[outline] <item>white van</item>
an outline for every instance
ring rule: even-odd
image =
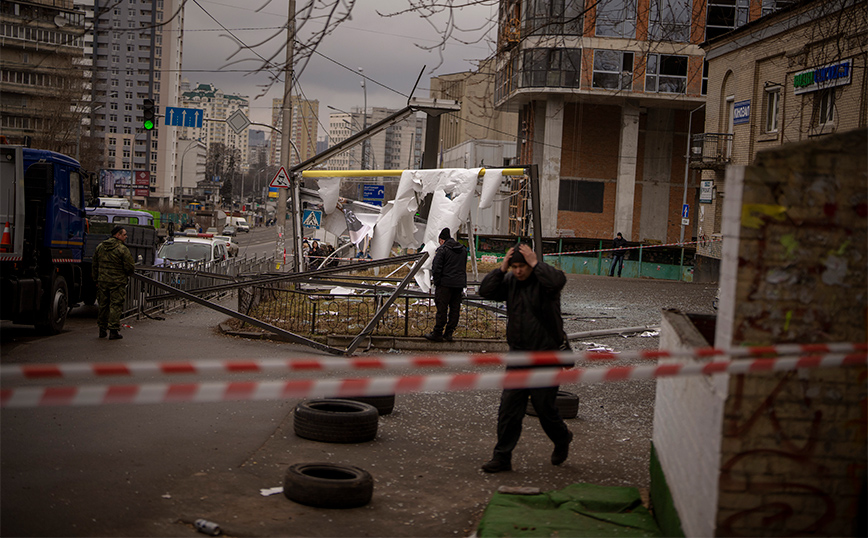
[[[250,227],[246,220],[242,217],[228,217],[226,224],[235,226],[238,232],[250,232]]]

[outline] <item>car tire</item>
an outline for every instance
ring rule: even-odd
[[[332,443],[357,443],[366,442],[374,439],[377,433],[379,414],[375,407],[366,403],[356,401],[340,399],[316,399],[299,403],[296,407],[294,413],[294,431],[297,436],[311,440]]]
[[[36,324],[36,328],[40,333],[53,335],[59,333],[63,328],[69,309],[69,296],[67,283],[64,277],[59,275],[52,278],[50,293],[46,293],[43,298],[42,308],[39,314],[39,318]]]
[[[352,508],[366,505],[371,501],[373,492],[373,479],[370,473],[356,466],[328,463],[314,462],[293,464],[287,469],[284,479],[284,495],[290,500],[305,505],[323,508]]]
[[[577,395],[566,391],[558,391],[556,402],[556,406],[562,419],[569,419],[576,418],[578,414],[579,399]],[[526,414],[532,416],[538,416],[530,400],[527,402]]]
[[[395,394],[385,396],[369,396],[351,397],[346,399],[354,401],[366,403],[373,406],[377,409],[379,415],[385,415],[389,414],[393,411],[395,403]]]

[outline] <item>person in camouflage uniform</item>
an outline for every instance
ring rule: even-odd
[[[117,226],[111,230],[112,236],[98,245],[93,258],[92,269],[92,276],[97,285],[97,299],[99,306],[97,322],[99,329],[99,339],[109,336],[109,340],[121,339],[120,328],[120,320],[125,300],[128,277],[134,273],[134,261],[132,255],[125,244],[127,233],[123,227]]]

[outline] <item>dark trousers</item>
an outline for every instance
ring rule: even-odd
[[[613,260],[609,276],[614,276],[616,265],[618,268],[618,276],[620,277],[622,272],[624,259],[624,254],[615,254]]]
[[[126,297],[126,283],[120,284],[115,284],[97,283],[97,290],[98,313],[97,322],[98,326],[103,329],[116,330],[120,330],[120,321]]]
[[[559,387],[551,387],[527,389],[504,389],[501,396],[500,406],[498,411],[497,434],[497,441],[493,454],[493,459],[510,462],[512,453],[516,446],[521,435],[523,419],[526,413],[528,397],[533,404],[538,416],[539,421],[544,431],[556,446],[566,444],[569,440],[569,430],[560,415],[556,406],[557,395]]]
[[[435,290],[435,300],[436,312],[435,325],[433,330],[435,334],[441,334],[452,335],[458,324],[463,292],[463,288],[457,288],[441,286],[437,286]]]

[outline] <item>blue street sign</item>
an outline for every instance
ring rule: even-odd
[[[203,124],[204,109],[192,109],[176,107],[165,107],[165,124],[169,126],[181,126],[186,127],[201,128]]]
[[[363,187],[363,199],[384,199],[385,190],[384,185],[372,185],[365,184]]]
[[[319,229],[321,225],[322,212],[317,210],[304,210],[303,215],[303,219],[302,226],[309,228]]]
[[[745,101],[740,101],[733,104],[733,125],[745,124],[750,122],[750,114],[751,104],[750,100],[743,100]]]
[[[683,204],[682,209],[681,217],[684,218],[689,218],[689,205],[687,204]]]

